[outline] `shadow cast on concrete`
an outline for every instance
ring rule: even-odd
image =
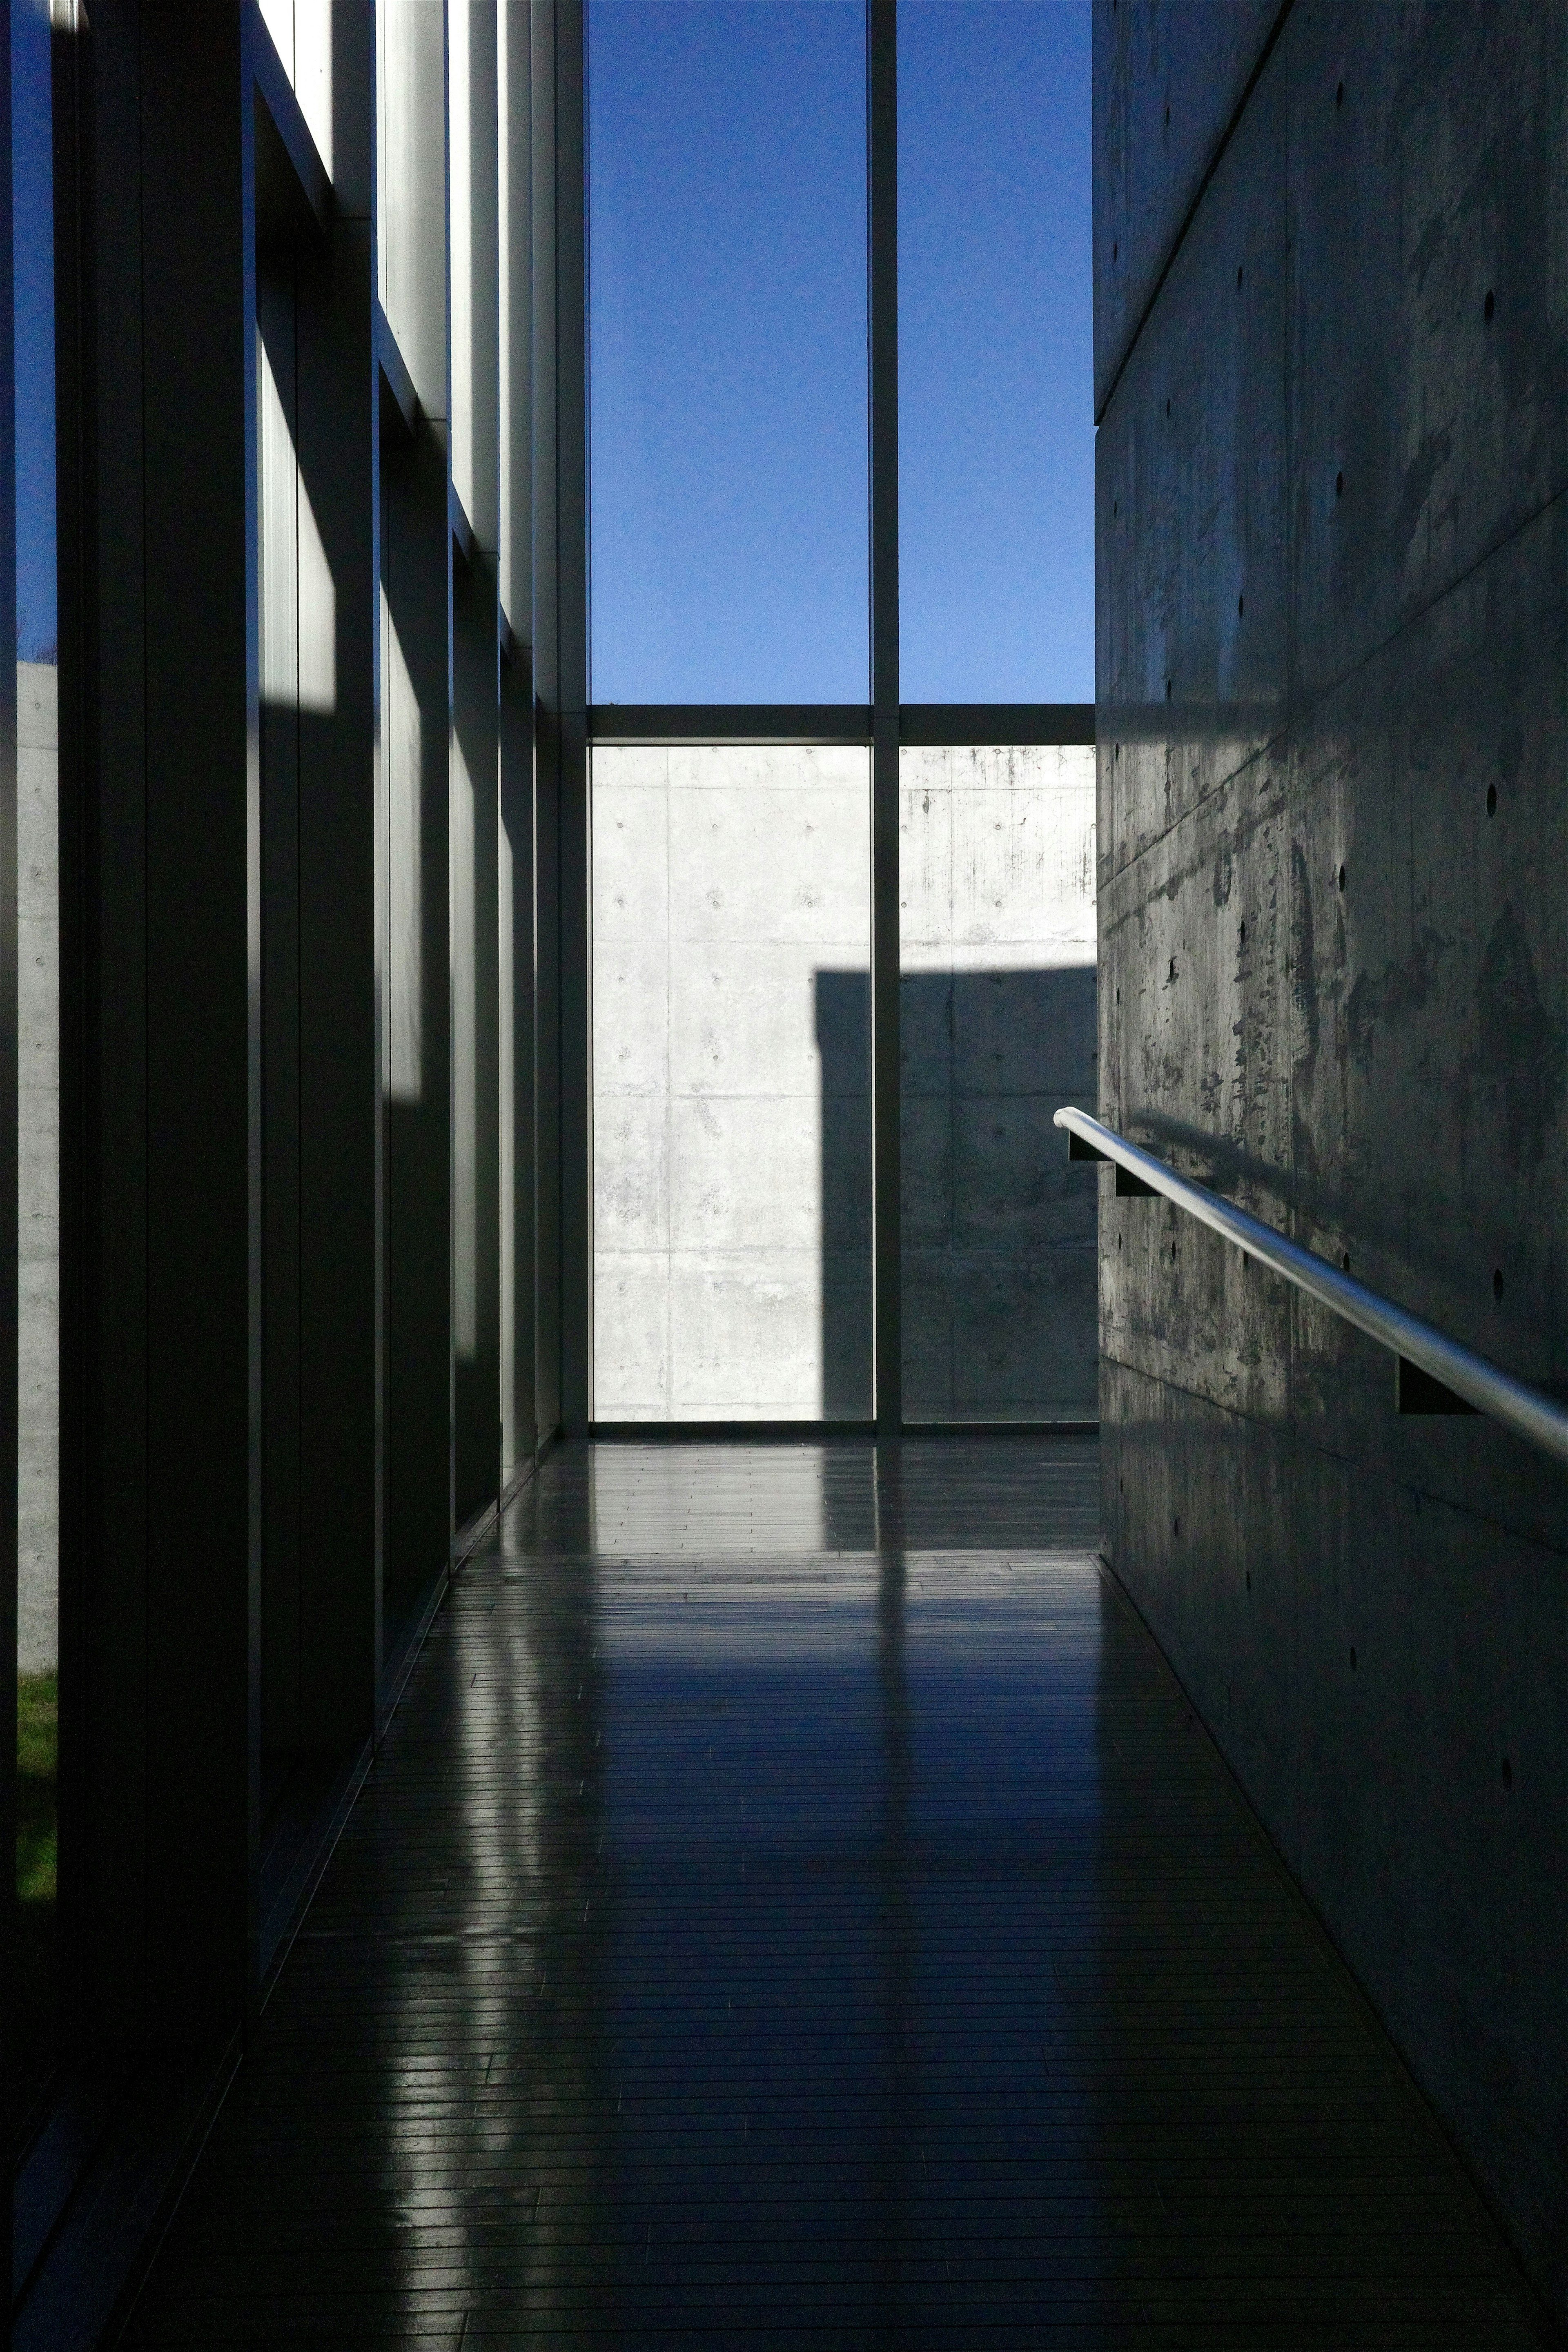
[[[1066,1101],[1091,1108],[1097,1099],[1095,971],[1073,968],[905,973],[901,982],[902,1078],[903,1370],[906,1418],[915,1421],[1095,1420],[1098,1412],[1097,1193],[1093,1169],[1070,1163],[1053,1114]],[[868,1414],[872,1399],[870,984],[864,970],[816,972],[816,1034],[821,1060],[824,1414],[830,1419]]]

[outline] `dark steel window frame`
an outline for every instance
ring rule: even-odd
[[[671,744],[875,745],[872,707],[853,705],[599,705],[587,711],[590,747]],[[1096,741],[1093,704],[953,704],[898,705],[897,747],[1090,746]]]

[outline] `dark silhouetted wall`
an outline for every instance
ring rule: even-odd
[[[1235,7],[1095,0],[1100,1097],[1108,1120],[1517,1373],[1551,1386],[1567,1376],[1568,973],[1562,879],[1568,850],[1567,255],[1562,202],[1568,16],[1558,5]],[[1568,1489],[1561,1474],[1488,1421],[1397,1419],[1392,1360],[1163,1204],[1104,1192],[1100,1298],[1104,1512],[1108,1549],[1269,1828],[1558,2310],[1568,2311]]]

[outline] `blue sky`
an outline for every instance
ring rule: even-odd
[[[1091,337],[1089,11],[1087,0],[900,0],[900,698],[907,701],[1091,701],[1093,698],[1093,455]]]
[[[24,658],[54,657],[57,632],[55,545],[55,461],[52,192],[47,0],[12,0],[14,247],[16,258],[16,462],[18,652]]]
[[[868,695],[864,13],[859,0],[589,0],[594,694],[601,701],[862,701]],[[906,701],[1093,699],[1089,0],[900,0],[901,696]],[[53,320],[47,0],[15,0],[12,18],[16,330],[19,649],[34,656],[55,645]]]
[[[856,0],[589,0],[593,693],[601,701],[854,701],[867,698],[867,495],[864,11]],[[900,9],[901,692],[905,700],[1089,700],[1093,693],[1089,0],[903,0]]]
[[[593,691],[597,700],[865,700],[867,697],[867,460],[864,12],[854,0],[589,0]]]

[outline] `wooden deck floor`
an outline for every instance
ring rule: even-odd
[[[1094,1562],[1097,1469],[1093,1442],[1008,1440],[915,1444],[879,1495],[868,1448],[610,1446],[561,1450],[443,1610],[132,2324],[138,2346],[573,2346],[1505,2347],[1539,2341],[1496,2231],[1214,1757],[1152,1643]]]

